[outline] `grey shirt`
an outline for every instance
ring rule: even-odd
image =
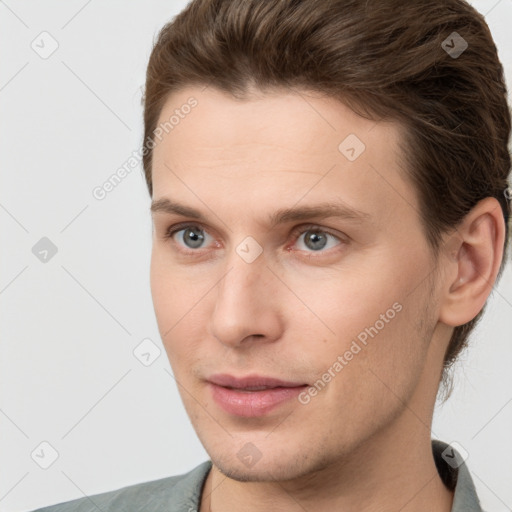
[[[211,459],[202,463],[187,473],[157,480],[133,485],[116,490],[63,503],[39,509],[33,512],[168,512],[198,512],[200,505],[202,489],[206,478],[212,465]],[[471,476],[465,463],[458,452],[445,443],[437,440],[432,440],[432,446],[434,457],[438,471],[443,481],[448,488],[455,491],[452,512],[483,512],[481,508]]]

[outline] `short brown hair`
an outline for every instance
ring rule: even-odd
[[[508,147],[511,125],[504,74],[490,31],[482,15],[462,0],[228,0],[192,0],[183,11],[161,29],[149,59],[144,96],[144,140],[149,141],[155,130],[162,108],[170,93],[191,85],[211,85],[242,100],[252,86],[262,90],[281,87],[316,91],[338,99],[367,119],[393,119],[405,128],[402,147],[408,175],[418,194],[422,224],[430,247],[437,254],[441,234],[458,225],[479,200],[491,196],[499,200],[506,223],[505,254],[508,243],[510,204],[507,191],[511,159]],[[447,370],[467,343],[467,337],[483,313],[483,309],[472,321],[455,328],[445,355],[443,377],[446,383]],[[152,197],[152,151],[148,149],[142,159],[149,192]],[[455,42],[467,47],[460,56],[453,53]],[[498,277],[502,273],[505,256]]]

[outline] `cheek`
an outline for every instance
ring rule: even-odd
[[[167,348],[176,337],[176,332],[180,327],[186,314],[186,307],[191,299],[188,296],[190,288],[185,287],[183,281],[179,276],[175,269],[165,261],[164,255],[159,250],[154,248],[151,256],[150,279],[152,300],[156,318],[163,344]]]
[[[293,315],[289,311],[289,318],[301,319],[290,328],[301,333],[302,345],[320,376],[330,370],[329,374],[344,375],[334,387],[342,386],[344,391],[355,392],[354,388],[380,387],[384,385],[379,379],[398,389],[403,389],[419,374],[428,346],[426,336],[417,322],[425,313],[424,306],[428,299],[424,286],[417,286],[421,282],[416,265],[398,265],[393,257],[367,268],[364,272],[345,272],[317,282],[315,291],[305,295],[309,311]],[[300,289],[298,281],[294,288],[299,290],[298,295],[306,293],[306,288]]]
[[[156,318],[161,332],[171,328],[175,320],[177,297],[179,296],[174,277],[168,267],[164,264],[163,259],[158,250],[153,248],[151,259],[150,274],[150,280],[151,292]]]
[[[412,305],[374,299],[374,303],[369,301],[352,315],[339,312],[326,320],[338,334],[329,338],[324,337],[306,348],[308,353],[305,357],[312,361],[316,372],[316,381],[309,389],[310,396],[303,397],[311,417],[318,414],[326,421],[339,426],[342,437],[365,436],[397,416],[409,400],[418,384],[425,361],[426,345],[421,338],[423,333],[413,330],[416,307]]]
[[[153,250],[151,259],[150,276],[151,292],[155,314],[161,338],[173,370],[179,370],[182,366],[181,361],[188,363],[200,354],[200,341],[205,338],[201,333],[204,328],[207,313],[205,308],[209,305],[207,294],[212,284],[202,279],[195,281],[192,273],[181,271],[173,265],[169,264],[165,257],[165,251]]]
[[[172,263],[165,249],[154,245],[151,256],[150,279],[152,299],[157,319],[162,326],[169,329],[181,319],[194,304],[198,302],[205,286],[204,280],[194,280],[194,273],[189,269],[184,269]]]

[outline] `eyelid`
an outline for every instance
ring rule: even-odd
[[[175,234],[178,232],[188,228],[198,228],[202,231],[210,236],[214,236],[200,223],[196,222],[185,221],[180,223],[174,224],[166,229],[163,237],[166,241],[168,239],[172,240]],[[193,249],[188,249],[181,247],[181,251],[189,254],[192,253],[200,253],[205,248]]]
[[[346,236],[342,234],[334,234],[331,229],[317,224],[310,223],[297,226],[290,232],[293,239],[290,245],[294,245],[299,237],[301,235],[308,231],[317,231],[325,233],[337,239],[341,244],[345,244],[348,241]],[[173,225],[167,228],[164,237],[166,239],[172,239],[177,232],[187,228],[198,228],[202,231],[212,236],[209,231],[199,222],[184,221]],[[199,253],[206,248],[192,249],[183,249],[182,247],[181,251],[189,254],[194,253]],[[332,248],[326,251],[318,251],[318,254],[327,254],[336,248]],[[305,251],[311,254],[315,254],[316,251]],[[300,249],[299,252],[303,252]]]
[[[331,258],[340,252],[348,242],[348,237],[342,233],[337,234],[333,233],[331,229],[317,224],[302,224],[293,229],[291,233],[292,237],[292,241],[286,246],[286,250],[290,252],[293,251],[301,254],[301,258],[311,261],[317,259],[322,261],[322,258]],[[294,249],[300,237],[308,231],[315,232],[321,232],[334,238],[339,242],[335,246],[327,249],[318,251],[299,249]]]
[[[174,235],[176,232],[186,228],[192,227],[196,227],[199,228],[203,231],[208,232],[208,230],[204,228],[201,224],[196,222],[185,221],[180,223],[174,224],[166,228],[166,234],[170,236]]]
[[[317,224],[303,224],[294,228],[291,233],[293,235],[297,234],[300,235],[308,231],[317,231],[325,233],[337,239],[342,242],[346,241],[338,234],[333,233],[331,229]]]
[[[327,233],[336,238],[343,240],[338,234],[333,233],[329,228],[313,223],[306,223],[295,227],[291,232],[292,235],[297,233],[301,234],[306,231],[310,230],[315,231],[313,230],[321,231]],[[175,234],[176,232],[189,227],[195,227],[199,228],[209,234],[209,230],[203,226],[200,222],[195,222],[185,221],[180,223],[174,224],[166,229],[166,234],[170,233]]]

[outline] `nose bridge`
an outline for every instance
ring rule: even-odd
[[[242,261],[237,261],[238,255],[230,260],[229,271],[219,287],[219,291],[218,302],[226,302],[227,305],[231,302],[242,304],[250,295],[252,300],[246,302],[252,303],[253,307],[257,307],[258,294],[256,288],[263,282],[264,265],[248,264]]]
[[[262,254],[250,262],[234,250],[229,258],[226,275],[219,283],[216,294],[214,308],[211,320],[211,331],[214,337],[224,344],[237,345],[250,336],[258,335],[269,340],[278,337],[280,326],[280,313],[276,308],[275,295],[278,291],[273,289],[270,269],[268,269],[264,258]],[[273,296],[273,300],[268,299]]]

